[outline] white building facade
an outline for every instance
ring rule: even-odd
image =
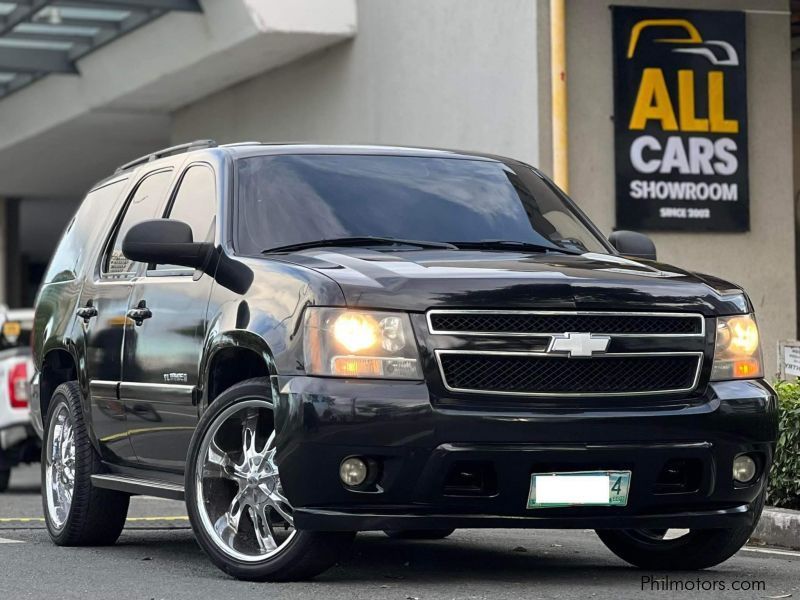
[[[51,74],[0,98],[0,195],[6,199],[0,225],[6,243],[0,270],[4,271],[2,296],[11,304],[25,304],[35,291],[37,273],[56,241],[56,233],[90,184],[131,158],[170,144],[211,137],[221,143],[250,140],[417,145],[475,150],[512,156],[553,172],[551,30],[551,0],[198,0],[201,11],[173,10],[75,61],[78,74]],[[776,341],[797,336],[796,222],[793,149],[792,48],[789,0],[614,0],[617,5],[744,11],[746,22],[749,145],[750,231],[743,233],[653,233],[661,260],[738,282],[747,289],[758,311],[769,372],[774,370]],[[569,192],[606,234],[615,226],[612,28],[610,1],[566,0],[566,62]],[[142,5],[131,0],[130,11]]]

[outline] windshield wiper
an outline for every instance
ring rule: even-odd
[[[457,249],[456,245],[446,242],[411,240],[391,237],[369,236],[359,236],[357,237],[348,237],[324,239],[285,245],[269,248],[262,251],[263,254],[270,253],[288,252],[320,247],[331,246],[352,247],[382,245],[386,246],[393,245],[405,245],[416,246],[421,248],[442,249]]]
[[[468,241],[454,241],[450,243],[461,249],[469,249],[526,250],[538,252],[557,252],[578,255],[583,254],[583,252],[555,245],[544,244],[512,240],[490,239],[492,240]]]

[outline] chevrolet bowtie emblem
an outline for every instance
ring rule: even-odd
[[[555,353],[565,353],[572,357],[590,357],[596,353],[601,353],[605,352],[610,341],[610,337],[584,333],[569,332],[564,334],[553,336],[548,348],[548,352]]]

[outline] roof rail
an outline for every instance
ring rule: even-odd
[[[181,153],[194,151],[194,150],[217,147],[218,144],[213,140],[196,140],[191,142],[186,143],[165,148],[149,154],[142,156],[122,165],[116,169],[115,174],[119,173],[140,165],[165,157]]]

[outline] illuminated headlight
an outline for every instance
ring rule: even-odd
[[[759,339],[759,334],[756,322],[751,314],[717,318],[717,323],[714,359],[712,373],[712,380],[751,379],[763,377],[763,364]]]
[[[365,378],[405,379],[418,380],[422,379],[417,348],[408,315],[404,313],[396,313],[372,311],[361,311],[339,308],[308,307],[305,314],[304,353],[306,372],[313,375]]]

